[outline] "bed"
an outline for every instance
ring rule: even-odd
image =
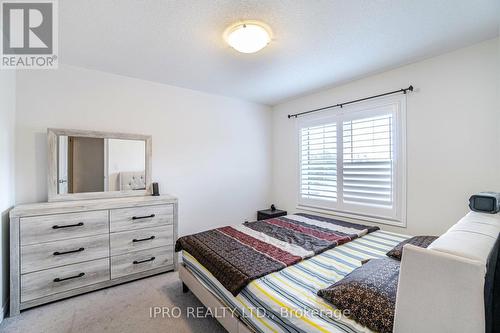
[[[319,289],[325,288],[341,279],[356,268],[366,259],[385,257],[386,252],[409,236],[379,230],[333,248],[281,270],[252,281],[239,293],[234,297],[202,264],[186,251],[182,251],[182,262],[179,272],[182,281],[214,314],[224,327],[230,332],[290,332],[294,333],[305,332],[371,332],[369,329],[349,319],[316,294]]]

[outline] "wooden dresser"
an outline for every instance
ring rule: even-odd
[[[136,197],[72,201],[19,205],[10,212],[10,316],[17,315],[21,310],[49,302],[151,275],[172,270],[176,268],[176,257],[173,250],[174,242],[177,237],[177,198],[169,196],[144,196]]]

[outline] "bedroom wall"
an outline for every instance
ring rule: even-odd
[[[273,107],[273,185],[272,200],[276,205],[289,211],[296,211],[297,181],[297,146],[295,122],[286,117],[290,114],[397,89],[413,84],[417,91],[408,96],[407,107],[407,229],[382,225],[383,229],[410,234],[441,234],[468,211],[468,199],[471,194],[484,190],[500,190],[500,150],[498,144],[500,137],[498,126],[500,120],[499,97],[499,38],[362,79],[354,82],[312,94]]]
[[[8,216],[10,209],[14,204],[15,197],[14,174],[14,139],[15,117],[15,83],[16,77],[14,71],[6,70],[0,70],[0,182],[2,189],[0,192],[0,211],[1,215],[0,226],[0,321],[2,321],[7,302],[8,292],[8,280],[9,272],[8,268],[9,246]]]
[[[179,197],[179,233],[185,235],[225,224],[236,224],[255,217],[256,210],[267,207],[270,202],[269,185],[271,181],[271,113],[268,107],[234,99],[76,67],[62,65],[59,69],[46,71],[26,71],[19,73],[17,83],[16,156],[16,204],[47,201],[46,171],[47,160],[46,133],[47,127],[83,129],[149,134],[153,139],[153,181],[159,182],[161,193],[169,193]]]

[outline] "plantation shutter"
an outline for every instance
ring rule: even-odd
[[[330,123],[317,126],[301,128],[300,137],[301,152],[300,159],[300,195],[302,199],[336,201],[337,199],[337,134],[336,123]]]
[[[394,203],[393,170],[394,166],[393,155],[394,150],[393,133],[393,114],[387,114],[367,118],[345,121],[343,123],[343,182],[342,186],[343,202],[347,203],[384,208],[392,208]]]

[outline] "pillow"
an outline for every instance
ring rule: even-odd
[[[339,309],[344,311],[348,309],[350,318],[376,332],[384,333],[393,331],[393,327],[400,262],[391,258],[385,258],[383,259],[373,259],[353,271],[341,280],[326,288],[318,291],[318,295],[323,298],[332,303]]]
[[[416,236],[401,242],[388,252],[385,254],[388,256],[398,260],[401,260],[403,252],[403,247],[407,244],[411,244],[419,247],[426,248],[435,240],[439,237],[433,236]]]

